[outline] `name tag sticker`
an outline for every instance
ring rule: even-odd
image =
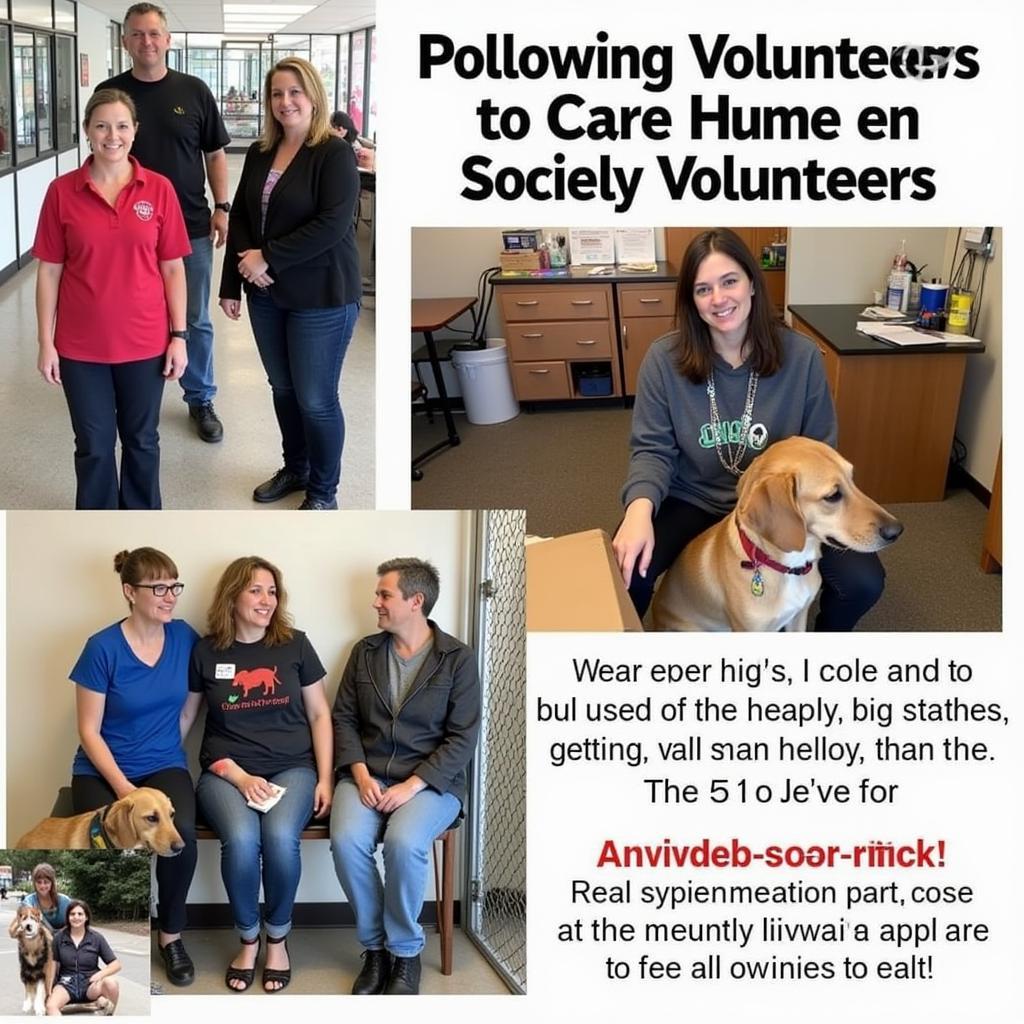
[[[235,664],[231,663],[217,663],[215,669],[215,678],[219,680],[229,679],[233,680],[236,673]]]

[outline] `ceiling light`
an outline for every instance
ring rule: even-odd
[[[224,14],[288,14],[298,17],[314,9],[315,5],[241,4],[223,4],[223,10]]]

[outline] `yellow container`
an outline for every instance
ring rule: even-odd
[[[971,308],[973,301],[973,293],[968,291],[954,290],[951,294],[950,299],[949,312],[947,320],[947,332],[955,334],[967,334],[969,329]]]

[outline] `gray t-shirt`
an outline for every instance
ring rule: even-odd
[[[389,697],[393,712],[398,710],[416,679],[429,652],[433,649],[434,642],[432,633],[426,643],[416,652],[407,659],[403,659],[396,651],[393,638],[389,637],[387,642],[388,650],[388,671]]]
[[[719,515],[729,514],[736,501],[736,478],[722,467],[716,450],[705,381],[694,383],[681,376],[675,367],[676,332],[656,340],[644,358],[639,372],[630,443],[630,465],[622,496],[624,507],[638,497],[651,498],[656,513],[667,494]],[[789,329],[782,330],[782,366],[773,376],[759,378],[742,469],[771,443],[793,436],[806,436],[835,446],[837,435],[836,417],[825,374],[822,356],[811,340]],[[735,369],[715,355],[714,372],[717,403],[723,427],[733,439],[734,452],[745,403],[750,372],[746,363]]]

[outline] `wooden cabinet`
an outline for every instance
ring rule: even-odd
[[[992,489],[983,542],[981,565],[984,572],[989,573],[1000,571],[1002,563],[1002,447],[1001,444]]]
[[[612,285],[589,283],[576,284],[554,282],[537,285],[496,285],[496,294],[502,315],[516,397],[521,401],[530,401],[619,396],[623,393],[619,362],[617,338],[612,317],[613,304]],[[590,373],[610,379],[611,389],[602,395],[583,394]]]
[[[635,395],[637,376],[641,362],[654,341],[674,328],[676,285],[669,283],[652,284],[621,284],[617,286],[620,317],[620,329],[625,395]]]
[[[793,328],[810,337],[823,354],[827,379],[836,409],[838,428],[838,450],[854,465],[857,485],[878,502],[942,501],[967,355],[959,352],[926,353],[846,354],[837,351],[811,325],[794,313]]]

